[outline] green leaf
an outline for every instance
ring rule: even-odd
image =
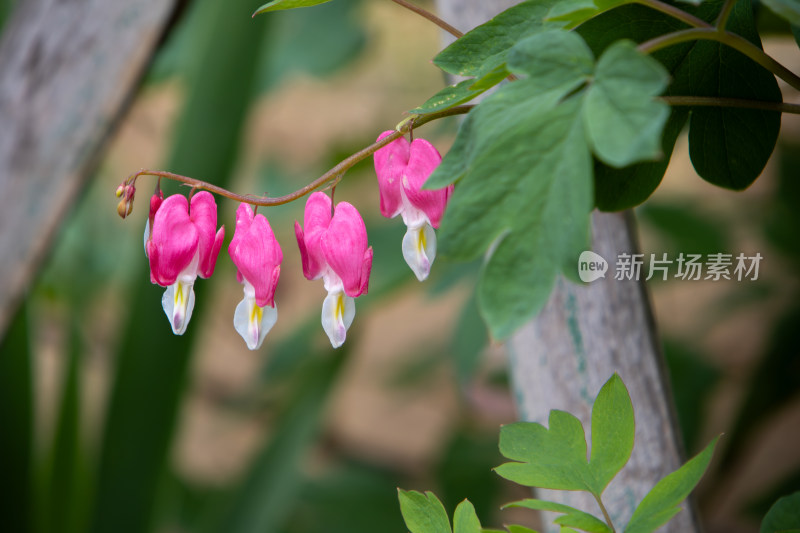
[[[475,80],[471,78],[457,84],[446,87],[435,94],[420,106],[409,111],[410,114],[414,114],[421,115],[441,111],[466,102],[485,92],[488,88],[473,89]]]
[[[501,64],[486,72],[481,72],[480,76],[474,80],[474,84],[470,87],[474,90],[481,90],[485,91],[499,83],[509,76],[509,72],[506,68],[505,64]]]
[[[624,466],[630,458],[634,443],[634,435],[635,431],[633,407],[627,389],[619,376],[615,373],[601,389],[593,405],[591,420],[591,434],[592,446],[589,464],[595,478],[602,487],[601,492]]]
[[[453,144],[438,166],[425,182],[423,189],[433,190],[445,187],[460,180],[466,174],[468,161],[474,153],[473,147],[475,139],[472,134],[476,113],[480,106],[470,111],[462,122],[460,126]]]
[[[661,153],[661,137],[664,125],[670,113],[669,106],[653,98],[667,87],[669,76],[663,66],[655,60],[637,51],[634,43],[630,41],[618,41],[608,48],[600,58],[596,66],[595,79],[587,93],[583,115],[587,132],[594,152],[601,161],[617,168],[639,161],[656,159]]]
[[[711,460],[718,437],[717,437],[701,452],[691,459],[677,470],[668,475],[656,484],[637,507],[634,512],[629,523],[625,529],[625,533],[650,533],[666,523],[676,514],[680,511],[679,505],[695,487],[705,472]]]
[[[501,430],[499,447],[502,454],[509,459],[524,462],[506,463],[496,468],[496,472],[502,477],[526,486],[559,490],[578,490],[592,492],[597,484],[593,480],[586,457],[587,448],[583,428],[579,420],[571,414],[563,411],[551,410],[549,418],[549,429],[537,423],[521,422],[503,426]]]
[[[407,527],[411,533],[451,533],[449,518],[440,500],[432,492],[428,491],[424,494],[416,491],[406,491],[398,488],[398,495],[402,514]]]
[[[315,6],[329,1],[331,0],[274,0],[267,3],[258,8],[253,14],[253,16],[272,11],[293,9],[298,8]]]
[[[781,116],[779,112],[744,109],[700,107],[692,109],[689,131],[690,156],[695,169],[702,178],[718,186],[735,190],[745,189],[758,177],[772,154],[780,127]],[[782,101],[781,94],[773,74],[735,50],[718,43],[705,41],[696,43],[674,75],[675,81],[670,89],[670,94],[688,94],[702,96],[716,96],[775,102]],[[761,44],[755,24],[751,1],[741,0],[736,3],[726,29],[739,34],[760,48]]]
[[[563,513],[563,516],[559,516],[554,523],[562,526],[576,528],[591,533],[613,533],[607,524],[598,518],[590,514],[560,503],[553,502],[535,499],[526,499],[509,504],[503,507],[520,507],[535,510]]]
[[[595,189],[595,206],[602,211],[618,211],[634,207],[644,202],[654,192],[661,182],[669,163],[675,143],[689,116],[688,109],[680,107],[674,107],[665,125],[661,141],[661,148],[663,155],[658,161],[637,163],[621,168],[614,168],[596,160],[594,169]]]
[[[536,84],[537,90],[545,91],[566,84],[577,84],[588,80],[594,70],[594,56],[582,38],[577,33],[560,30],[549,30],[521,39],[510,51],[508,57],[508,69],[515,74],[529,76],[530,81]]]
[[[567,23],[567,28],[573,28],[595,16],[605,11],[629,2],[631,0],[563,0],[554,6],[547,15],[546,20],[563,21]]]
[[[771,154],[780,126],[780,113],[744,109],[696,107],[684,110],[691,111],[690,130],[690,150],[695,168],[704,179],[721,186],[738,189],[745,187],[757,177]],[[667,91],[668,95],[688,95],[715,96],[780,102],[780,94],[774,76],[745,56],[727,47],[708,41],[700,41],[665,48],[653,54],[672,74],[673,80]],[[641,42],[665,33],[685,29],[685,25],[669,17],[641,6],[624,5],[591,19],[577,28],[596,55],[622,37]],[[625,186],[626,174],[603,171],[604,177],[598,179],[598,206],[608,211],[630,206],[646,198],[658,184],[666,166],[655,163],[638,168],[630,177],[631,183],[643,176],[648,181]],[[758,44],[750,1],[744,0],[736,4],[727,28]],[[686,6],[686,10],[706,21],[713,21],[721,6],[721,1],[708,1],[696,8]],[[615,202],[616,191],[628,191],[631,197],[625,201]],[[665,154],[672,151],[670,142],[669,150],[662,147]]]
[[[768,511],[761,524],[760,533],[796,533],[800,532],[800,491],[793,494],[780,498]]]
[[[791,24],[795,26],[800,26],[800,1],[796,0],[762,0],[763,4],[767,5],[771,10],[786,20]]]
[[[520,38],[540,31],[544,26],[559,27],[564,25],[558,22],[546,23],[542,21],[556,0],[528,0],[510,8],[487,22],[475,28],[451,44],[434,58],[434,64],[446,72],[457,75],[481,77],[504,63],[508,51]]]
[[[538,532],[529,528],[519,525],[508,525],[507,528],[509,532],[510,533],[538,533]]]
[[[453,520],[453,529],[454,533],[481,533],[481,525],[472,503],[465,499],[456,508]]]
[[[579,116],[580,100],[575,98],[558,105],[560,99],[575,85],[575,81],[544,93],[535,80],[527,79],[503,87],[471,112],[454,144],[454,153],[462,152],[466,157],[456,161],[450,152],[430,179],[435,180],[449,171],[463,176],[451,199],[440,232],[440,253],[462,260],[478,257],[502,234],[503,238],[485,268],[477,290],[481,311],[495,338],[503,338],[544,304],[553,281],[565,257],[579,254],[588,241],[588,214],[591,207],[591,164]]]

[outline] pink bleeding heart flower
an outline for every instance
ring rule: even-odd
[[[374,161],[379,187],[381,213],[388,218],[392,218],[400,214],[408,229],[403,239],[402,248],[404,258],[420,282],[427,278],[436,254],[436,239],[434,228],[438,228],[454,185],[436,190],[422,190],[425,182],[441,161],[441,156],[434,146],[424,139],[415,139],[411,142],[401,137],[375,152]],[[378,136],[379,141],[395,132],[387,131]]]
[[[275,291],[280,275],[280,266],[283,257],[281,248],[265,216],[260,214],[255,215],[250,205],[243,203],[237,208],[235,233],[228,249],[232,260],[237,268],[237,280],[244,285],[244,298],[238,305],[234,314],[234,325],[236,330],[242,337],[251,351],[260,347],[266,335],[277,321],[277,310],[274,300]]]
[[[224,236],[224,226],[216,232],[217,212],[213,196],[204,190],[192,196],[191,205],[183,195],[172,195],[161,202],[151,199],[151,208],[156,207],[149,238],[144,245],[149,259],[151,282],[167,288],[162,298],[162,305],[176,335],[183,335],[192,315],[195,298],[193,286],[197,277],[207,278],[212,276]]]
[[[373,250],[368,245],[366,227],[356,208],[347,202],[340,202],[331,215],[331,199],[325,193],[315,192],[308,198],[304,215],[304,228],[295,222],[295,231],[301,254],[304,276],[310,280],[323,279],[328,295],[325,299],[322,310],[322,325],[334,348],[341,346],[345,340],[347,330],[352,323],[355,313],[355,298],[367,292],[372,263]]]

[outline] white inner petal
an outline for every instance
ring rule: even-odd
[[[322,325],[324,330],[328,336],[333,347],[337,348],[343,344],[346,338],[346,333],[353,321],[355,314],[355,301],[340,290],[329,292],[323,303],[321,319]]]
[[[193,289],[193,283],[188,283],[184,280],[180,278],[175,283],[167,287],[162,298],[162,306],[166,315],[170,322],[174,334],[179,335],[184,334],[191,318],[195,301],[195,295]]]
[[[245,282],[244,297],[242,301],[237,305],[234,315],[233,323],[236,330],[244,340],[247,346],[251,350],[258,350],[267,334],[278,320],[277,307],[266,306],[262,308],[257,305],[254,297],[252,287],[249,283]]]
[[[402,250],[404,258],[416,276],[419,281],[424,281],[429,275],[431,266],[436,256],[436,237],[435,232],[430,224],[426,223],[419,227],[409,227],[403,239],[402,246]]]

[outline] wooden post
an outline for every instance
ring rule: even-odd
[[[56,0],[23,1],[6,25],[0,40],[0,280],[0,337],[36,271],[53,235],[98,161],[101,150],[132,97],[178,0],[90,0],[67,2]],[[108,209],[114,209],[113,191],[109,191]]]
[[[627,523],[635,507],[658,480],[682,465],[679,431],[673,411],[671,397],[643,277],[640,281],[618,281],[614,279],[614,264],[619,253],[636,253],[637,249],[632,213],[596,213],[593,217],[593,250],[608,261],[609,267],[606,277],[585,285],[579,285],[560,279],[543,311],[519,330],[506,345],[509,354],[510,368],[520,419],[546,424],[551,409],[567,410],[579,417],[588,433],[592,402],[603,384],[615,372],[619,373],[631,393],[636,422],[635,444],[631,460],[604,493],[604,502],[616,526],[620,528]],[[517,2],[511,1],[486,2],[482,0],[437,0],[441,16],[460,30],[467,31]],[[540,497],[561,502],[601,515],[596,502],[587,493],[542,491]],[[660,532],[691,533],[699,531],[694,510],[686,503],[683,510]],[[548,522],[549,532],[559,530]]]

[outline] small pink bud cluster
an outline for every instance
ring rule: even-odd
[[[132,212],[135,193],[135,188],[133,184],[122,183],[116,190],[116,196],[121,199],[117,207],[117,211],[119,216],[124,219]]]
[[[179,194],[165,199],[159,189],[151,198],[144,237],[144,248],[149,261],[151,282],[166,288],[161,303],[175,334],[181,335],[186,331],[195,304],[194,283],[198,277],[209,278],[213,273],[224,238],[224,227],[217,228],[217,210],[213,196],[204,190],[194,194],[190,200]],[[304,276],[310,280],[322,279],[328,294],[323,303],[321,320],[323,328],[334,348],[342,346],[355,315],[355,299],[368,291],[373,256],[362,217],[353,205],[343,201],[333,207],[331,198],[323,192],[314,192],[307,200],[303,223],[294,223]],[[420,281],[427,278],[436,253],[436,238],[433,229],[438,227],[453,186],[435,191],[422,190],[422,186],[442,158],[431,144],[421,139],[410,142],[400,138],[375,153],[375,164],[380,190],[380,208],[383,216],[394,217],[401,214],[408,228],[402,247],[404,258]],[[237,208],[235,232],[228,248],[229,254],[237,270],[237,279],[243,286],[244,297],[235,309],[233,324],[249,349],[257,350],[277,320],[275,293],[280,276],[283,253],[266,217],[255,213],[249,204],[243,203]],[[117,189],[118,211],[123,218],[131,213],[135,188],[126,182]],[[379,139],[393,133],[385,132]]]

